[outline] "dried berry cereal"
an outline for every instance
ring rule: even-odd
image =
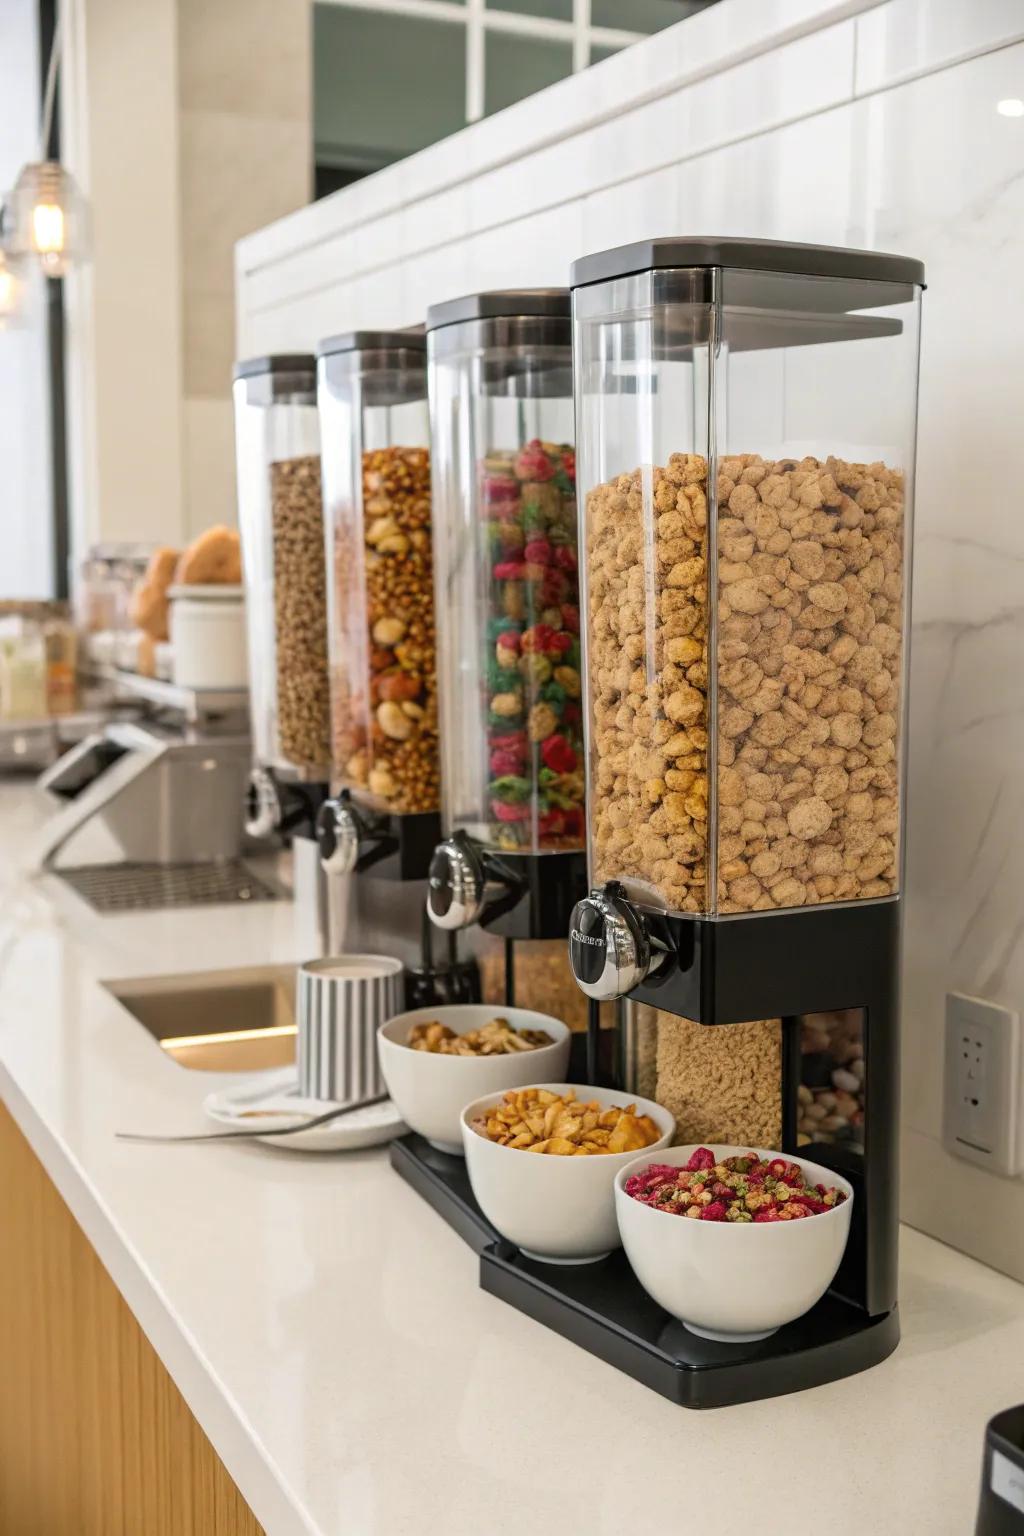
[[[808,1183],[800,1166],[780,1156],[764,1160],[754,1151],[717,1161],[709,1147],[696,1148],[685,1167],[653,1163],[625,1181],[625,1193],[643,1204],[676,1215],[698,1220],[749,1223],[798,1220],[829,1211],[847,1199],[846,1193],[833,1186]]]

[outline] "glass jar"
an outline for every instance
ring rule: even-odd
[[[594,884],[617,880],[637,902],[663,912],[714,917],[893,897],[901,882],[904,720],[921,267],[906,257],[746,240],[658,240],[586,258],[573,268],[580,482],[584,508],[591,875]]]
[[[150,546],[133,543],[112,542],[93,545],[76,573],[74,607],[76,623],[84,638],[83,648],[85,660],[96,667],[118,665],[120,638],[131,629],[130,602],[132,591],[149,558]]]
[[[440,689],[443,817],[446,832],[464,831],[485,848],[506,854],[542,854],[582,849],[584,785],[569,297],[564,289],[478,294],[434,307],[427,320],[435,529],[434,543]]]
[[[234,400],[239,519],[246,600],[250,702],[254,755],[260,765],[307,779],[326,779],[329,756],[329,715],[325,571],[315,359],[309,354],[255,358],[235,365]]]
[[[47,709],[50,716],[71,713],[77,706],[77,633],[70,619],[56,615],[48,615],[42,623],[46,658],[46,687]]]
[[[46,647],[42,625],[38,618],[29,614],[12,613],[0,619],[0,719],[7,721],[32,721],[45,719],[48,714],[46,656]]]
[[[355,332],[325,340],[318,349],[318,385],[328,566],[327,584],[332,736],[332,789],[348,789],[375,810],[403,815],[438,810],[439,782],[429,434],[425,339],[421,331]]]

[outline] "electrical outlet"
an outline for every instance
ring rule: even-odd
[[[950,992],[946,998],[943,1142],[949,1152],[1007,1177],[1018,1172],[1018,1116],[1021,1094],[1020,1071],[1020,1021],[1017,1013],[981,999]]]

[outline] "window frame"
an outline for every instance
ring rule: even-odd
[[[651,34],[593,25],[591,21],[591,0],[573,0],[571,20],[534,16],[513,11],[501,11],[489,8],[484,0],[320,0],[325,3],[343,9],[436,20],[463,26],[466,32],[465,65],[465,117],[468,125],[485,117],[485,39],[488,32],[513,34],[538,40],[569,42],[572,47],[572,72],[577,73],[589,67],[593,47],[621,49],[640,41]]]

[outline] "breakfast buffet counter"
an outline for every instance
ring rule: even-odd
[[[200,1098],[227,1079],[177,1066],[100,984],[103,979],[298,959],[288,903],[99,918],[52,879],[31,881],[17,873],[35,817],[29,790],[2,787],[0,802],[0,1097],[74,1215],[268,1536],[401,1536],[407,1532],[498,1536],[527,1529],[686,1529],[724,1536],[764,1536],[827,1524],[832,1536],[900,1528],[957,1536],[972,1528],[984,1425],[989,1415],[1022,1397],[1024,1289],[915,1231],[902,1233],[902,1344],[891,1359],[865,1374],[802,1394],[698,1415],[676,1407],[478,1289],[472,1253],[390,1169],[386,1151],[312,1156],[256,1144],[159,1146],[118,1143],[116,1129],[203,1130]]]

